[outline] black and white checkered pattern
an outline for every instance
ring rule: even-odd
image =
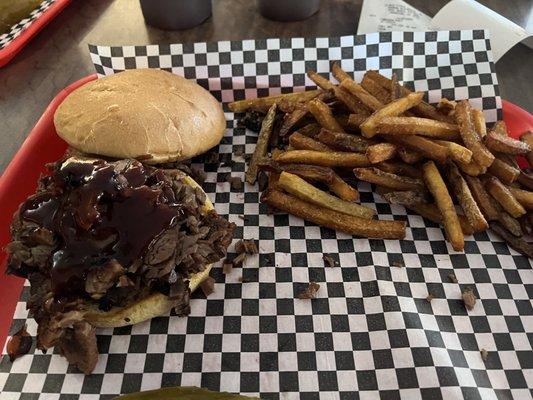
[[[465,253],[453,252],[438,226],[398,206],[386,204],[366,183],[359,184],[362,203],[377,210],[380,218],[406,220],[409,226],[405,240],[379,240],[359,239],[311,224],[288,214],[269,215],[259,200],[258,187],[246,184],[242,190],[231,190],[226,174],[244,177],[245,163],[237,152],[252,153],[257,135],[236,126],[234,115],[226,110],[228,129],[219,147],[221,161],[235,161],[221,166],[196,162],[209,173],[204,187],[220,214],[239,225],[235,237],[259,239],[260,255],[250,258],[245,265],[224,276],[220,267],[214,268],[215,292],[207,299],[200,293],[194,293],[190,317],[163,316],[132,327],[99,331],[100,360],[92,376],[82,376],[55,352],[45,355],[33,352],[11,364],[5,356],[0,363],[1,399],[107,399],[117,394],[174,385],[189,385],[259,396],[263,399],[431,399],[530,399],[533,382],[533,353],[531,343],[533,332],[533,275],[529,261],[488,232],[466,238]],[[378,68],[390,75],[393,69],[418,90],[429,89],[430,100],[436,101],[442,93],[451,98],[474,97],[493,121],[501,107],[490,51],[483,31],[380,34],[323,39],[288,39],[114,48],[90,46],[91,54],[99,74],[108,74],[127,68],[145,67],[164,68],[196,80],[224,101],[311,87],[303,72],[309,67],[328,74],[330,60],[342,60],[343,67],[360,77],[365,69]],[[470,286],[479,299],[474,311],[465,311],[460,292]],[[322,286],[315,301],[294,299],[313,280]],[[27,287],[17,307],[12,333],[26,320],[25,302],[28,296]],[[324,267],[323,252],[333,255],[341,267]],[[490,352],[485,363],[479,354],[482,347]],[[451,283],[446,276],[453,272],[460,283]],[[28,319],[29,330],[35,332],[35,323]],[[426,299],[429,292],[436,296],[430,303]]]
[[[56,0],[44,0],[36,9],[31,12],[29,16],[11,27],[10,31],[0,35],[0,50],[7,46],[27,28],[47,10]]]

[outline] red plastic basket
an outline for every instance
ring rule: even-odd
[[[0,248],[4,247],[10,240],[9,228],[13,216],[19,205],[31,194],[35,191],[38,178],[44,170],[44,165],[60,158],[67,148],[67,144],[57,136],[53,122],[53,118],[55,111],[59,105],[70,92],[84,84],[97,78],[95,74],[75,82],[60,92],[51,102],[7,168],[0,180],[0,202],[2,209],[0,216]],[[5,270],[6,253],[0,252],[0,293],[2,293],[2,307],[0,307],[0,344],[4,343],[11,323],[15,307],[20,295],[23,284],[23,279],[6,275]],[[527,130],[533,130],[533,116],[524,110],[508,102],[503,101],[504,119],[508,126],[511,135],[515,137]]]
[[[0,67],[6,65],[26,44],[58,14],[72,1],[70,0],[57,0],[26,28],[12,41],[0,50]]]

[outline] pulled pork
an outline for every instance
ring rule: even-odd
[[[173,299],[177,315],[186,315],[190,312],[188,279],[193,274],[204,270],[207,265],[223,258],[232,239],[235,225],[218,216],[215,211],[205,211],[204,206],[206,199],[204,192],[185,183],[183,173],[174,169],[164,170],[146,166],[134,160],[111,162],[98,159],[69,158],[50,167],[50,175],[41,178],[37,192],[21,205],[14,217],[11,229],[13,241],[6,247],[9,254],[8,272],[29,279],[31,286],[28,308],[38,324],[37,348],[45,350],[56,345],[67,359],[85,373],[90,373],[96,365],[98,354],[94,328],[83,319],[88,304],[94,304],[104,311],[131,304],[154,292],[160,292]]]

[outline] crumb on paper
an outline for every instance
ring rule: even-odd
[[[250,280],[246,278],[245,278],[242,276],[241,275],[238,279],[240,280],[238,281],[242,283],[246,283],[250,282]]]
[[[219,163],[220,157],[219,153],[214,151],[210,151],[204,155],[204,162],[207,164],[215,164]]]
[[[472,288],[468,287],[462,293],[462,298],[466,308],[469,310],[473,309],[476,303],[476,297],[474,293]]]
[[[430,302],[435,298],[435,295],[430,292],[429,292],[426,298],[427,301]]]
[[[488,354],[489,354],[487,350],[484,348],[483,347],[480,351],[481,357],[483,361],[486,361],[488,358]]]
[[[263,266],[268,267],[266,266],[270,266],[274,264],[271,254],[267,254],[264,256],[264,260],[265,262]]]
[[[324,263],[325,261],[325,266],[330,267],[335,267],[339,266],[339,264],[332,256],[328,254],[324,254],[323,257]]]
[[[207,277],[200,285],[201,288],[205,296],[207,297],[214,292],[214,286],[215,282],[214,278],[210,277]]]
[[[240,239],[235,245],[235,251],[239,254],[245,253],[249,255],[255,255],[259,253],[258,248],[256,243],[254,239]]]
[[[26,330],[27,327],[25,323],[9,340],[6,346],[7,353],[11,362],[15,361],[17,358],[26,354],[30,351],[33,342],[33,338]]]
[[[231,188],[235,190],[240,190],[242,189],[244,185],[243,181],[241,177],[228,176],[226,180],[230,183]]]
[[[239,268],[243,266],[245,259],[246,261],[247,254],[245,253],[240,253],[242,254],[238,254],[233,260],[233,267],[235,267]]]
[[[242,215],[238,215],[238,219],[239,218],[244,221],[247,222],[248,222],[249,218],[248,216]]]
[[[245,153],[244,154],[244,150],[242,146],[238,146],[240,147],[237,147],[233,154],[237,157],[243,157]]]
[[[405,265],[403,261],[397,260],[399,261],[394,261],[392,262],[392,266],[399,268],[401,268],[405,267]]]
[[[310,282],[307,288],[301,293],[298,296],[299,299],[315,299],[318,291],[320,287],[320,285],[315,282]]]
[[[223,274],[229,274],[232,272],[233,268],[233,261],[232,261],[227,258],[226,258],[223,263]]]
[[[454,283],[458,283],[458,281],[455,275],[456,274],[451,273],[449,275],[448,273],[448,278],[450,281],[450,282]]]

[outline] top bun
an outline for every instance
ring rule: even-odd
[[[225,129],[225,118],[220,104],[210,93],[195,83],[177,75],[165,71],[153,69],[137,69],[125,71],[87,83],[69,94],[56,110],[54,121],[57,133],[71,146],[82,152],[117,158],[143,158],[143,163],[159,163],[184,160],[205,152],[219,143]]]

